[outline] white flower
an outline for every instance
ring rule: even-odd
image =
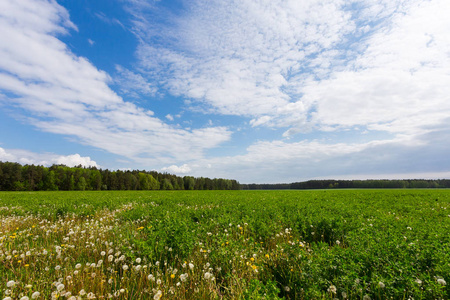
[[[335,294],[337,290],[335,286],[333,285],[332,285],[328,288],[328,292],[332,292],[331,293]]]
[[[29,297],[28,296],[24,296],[19,299],[21,300],[29,300]]]
[[[192,271],[194,268],[194,264],[190,263],[189,262],[189,267]]]
[[[151,274],[149,275],[148,276],[148,280],[155,281],[155,277]]]
[[[79,293],[80,296],[82,296],[86,295],[86,293],[84,289],[81,289]]]
[[[14,287],[15,283],[16,282],[12,280],[7,282],[7,287],[9,288]]]
[[[82,265],[79,263],[75,265],[75,269],[80,269]]]
[[[106,254],[106,252],[105,251],[101,251],[100,255],[103,256],[107,255]]]
[[[126,265],[123,265],[122,267],[124,271],[128,270],[129,266],[128,268],[128,265],[124,264]]]
[[[120,293],[124,293],[125,292],[125,288],[124,290],[123,288],[119,290]]]
[[[64,284],[60,283],[61,284],[58,284],[56,288],[57,288],[58,291],[60,291],[64,289],[65,288]]]
[[[90,292],[89,294],[88,292],[87,299],[96,299],[96,297],[94,293]]]
[[[212,278],[212,274],[210,272],[206,272],[204,275],[204,277],[207,281],[208,280]]]
[[[161,280],[159,279],[156,281],[157,285],[160,285],[161,284]]]
[[[33,299],[37,299],[40,295],[40,293],[36,291],[36,292],[33,293],[31,297]]]
[[[141,270],[142,266],[140,265],[138,265],[134,267],[135,271],[138,272]]]
[[[422,284],[422,281],[419,279],[417,279],[414,281],[420,285]]]
[[[140,264],[141,262],[141,258],[136,258],[136,260],[135,260],[137,264]]]
[[[385,284],[383,282],[379,282],[378,284],[380,288],[383,288],[381,289],[385,288]]]
[[[185,282],[187,280],[188,276],[188,275],[186,272],[185,274],[181,274],[180,276],[180,280],[183,282]]]
[[[370,296],[368,295],[364,295],[363,300],[371,300]]]
[[[446,284],[446,281],[444,279],[440,278],[438,280],[437,278],[437,283],[443,286],[447,285]]]
[[[108,261],[111,262],[113,261],[114,257],[113,255],[109,255],[108,257]]]
[[[339,245],[340,245],[341,242],[338,240],[336,240],[336,244]]]
[[[155,294],[153,298],[154,300],[158,300],[160,299],[162,295],[162,291],[160,290],[158,290]]]
[[[12,300],[12,298],[10,297],[7,297],[3,298],[3,300]]]
[[[55,268],[55,270],[60,270],[61,268],[61,266],[57,265]]]

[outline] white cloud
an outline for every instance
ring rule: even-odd
[[[86,167],[99,167],[99,165],[89,157],[83,157],[78,154],[69,155],[65,156],[51,153],[36,153],[29,151],[18,149],[8,149],[0,148],[0,161],[7,162],[5,161],[13,162],[17,162],[24,165],[27,164],[41,165],[46,166],[50,166],[54,164],[63,164],[67,166],[72,167],[80,165]]]
[[[163,172],[167,172],[177,174],[186,174],[190,172],[191,170],[191,168],[186,164],[184,164],[180,166],[172,165],[168,167],[165,167],[160,170]]]
[[[1,1],[0,9],[0,89],[8,92],[8,104],[20,107],[30,114],[25,116],[31,124],[44,131],[77,137],[81,143],[93,146],[138,161],[149,158],[155,163],[164,164],[201,157],[206,149],[212,148],[229,139],[231,133],[226,127],[216,127],[185,130],[170,126],[153,116],[153,112],[138,107],[134,104],[125,101],[109,88],[111,81],[109,75],[93,66],[87,59],[74,55],[65,44],[56,38],[55,34],[65,34],[68,30],[77,28],[70,22],[68,12],[54,1],[38,0],[14,1]],[[118,70],[123,76],[123,80],[143,93],[153,93],[153,88],[138,75],[119,66]]]
[[[325,1],[189,1],[185,12],[166,23],[156,31],[151,18],[140,10],[134,10],[136,32],[142,41],[137,52],[142,68],[155,78],[166,82],[166,88],[176,95],[182,95],[202,104],[205,112],[210,112],[206,104],[218,113],[249,116],[251,126],[286,127],[285,137],[315,129],[325,131],[348,128],[359,125],[372,129],[407,134],[416,133],[433,124],[440,124],[445,116],[450,114],[449,79],[450,18],[450,2],[443,0],[383,0]]]

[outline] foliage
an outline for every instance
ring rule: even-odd
[[[31,297],[34,292],[40,292],[40,299],[50,299],[64,296],[68,299],[114,298],[119,299],[401,299],[448,299],[450,295],[450,193],[446,190],[323,190],[319,191],[151,191],[57,192],[0,192],[0,275],[1,279],[0,299]]]
[[[195,189],[200,190],[221,190],[240,189],[238,181],[218,178],[212,179],[207,178],[181,177],[166,173],[151,172],[135,170],[131,171],[121,171],[99,170],[94,167],[88,168],[84,168],[80,166],[72,168],[62,165],[54,165],[48,168],[43,166],[27,165],[23,166],[18,163],[0,161],[0,191],[50,191],[63,190],[67,191],[74,190],[82,191],[89,190],[171,190],[191,190]]]

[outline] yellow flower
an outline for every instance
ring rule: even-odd
[[[175,278],[175,274],[171,274],[171,276],[170,276],[172,279]]]
[[[254,258],[252,257],[249,259],[252,261],[254,261]]]
[[[270,257],[269,254],[266,254],[265,257],[268,258]]]
[[[23,266],[28,267],[29,267],[29,264],[26,264]]]

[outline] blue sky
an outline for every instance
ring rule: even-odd
[[[47,165],[57,164],[94,166],[111,169],[146,169],[185,175],[231,178],[244,183],[279,183],[321,178],[348,179],[389,178],[450,178],[450,168],[450,4],[449,0],[249,0],[245,1],[199,0],[158,1],[130,0],[0,0],[0,160]]]

